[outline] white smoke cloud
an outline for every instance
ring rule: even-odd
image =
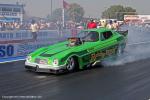
[[[124,54],[123,54],[118,57],[114,59],[114,58],[103,61],[102,64],[105,66],[124,65],[122,64],[130,63],[136,61],[138,61],[144,59],[150,58],[150,28],[141,27],[135,26],[128,26],[130,27],[125,27],[122,29],[127,29],[129,30],[128,37],[128,41]]]

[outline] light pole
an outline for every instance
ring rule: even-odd
[[[52,17],[52,13],[53,5],[52,6],[53,1],[51,0],[51,13],[50,11]]]

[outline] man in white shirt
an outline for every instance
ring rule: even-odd
[[[34,40],[38,39],[37,38],[38,26],[33,19],[30,27],[33,37]]]
[[[109,29],[113,29],[113,24],[111,19],[107,25],[108,30]]]

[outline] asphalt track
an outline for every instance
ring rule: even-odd
[[[3,96],[40,96],[39,100],[73,100],[148,100],[150,97],[150,59],[144,59],[146,60],[142,60],[131,63],[125,64],[126,65],[107,67],[101,67],[97,66],[96,68],[86,70],[73,73],[56,76],[57,75],[38,73],[33,73],[25,70],[23,64],[24,66],[24,61],[15,62],[13,63],[1,64],[0,83],[0,95]],[[2,100],[7,100],[3,98]]]
[[[120,57],[120,59],[116,61],[113,65],[109,65],[102,67],[98,65],[94,68],[66,74],[61,75],[57,75],[41,73],[35,73],[28,71],[24,70],[24,61],[13,62],[11,63],[0,64],[0,100],[56,100],[149,100],[150,98],[150,43],[143,45],[139,40],[139,45],[136,41],[132,40],[134,47],[131,42],[127,49],[126,48],[126,53]],[[11,96],[15,96],[9,99]],[[139,49],[141,50],[139,54]],[[35,98],[32,96],[37,96]],[[148,36],[147,38],[146,40],[148,40]]]

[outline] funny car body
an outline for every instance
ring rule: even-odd
[[[105,28],[101,28],[99,29],[93,29],[83,30],[79,33],[77,37],[71,37],[67,40],[63,42],[57,43],[56,44],[45,47],[40,48],[29,54],[26,59],[25,63],[25,67],[27,70],[31,70],[37,72],[48,72],[57,74],[65,71],[70,72],[72,72],[77,69],[84,69],[84,68],[94,64],[97,62],[109,57],[113,55],[117,55],[123,52],[124,49],[126,44],[127,37],[128,31],[121,31],[119,32],[111,30]]]

